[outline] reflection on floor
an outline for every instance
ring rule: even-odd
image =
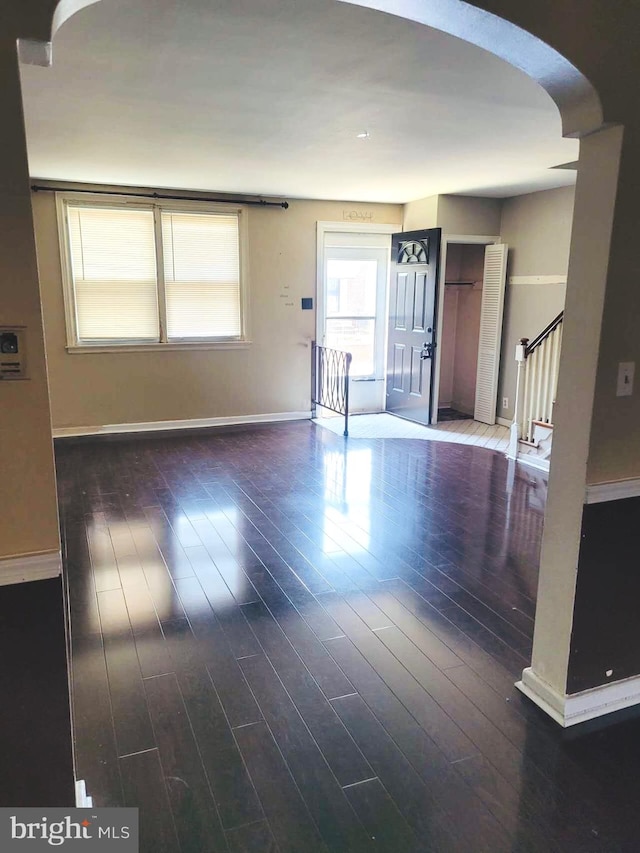
[[[396,439],[347,441],[307,421],[204,435],[57,443],[56,451],[71,624],[74,717],[77,771],[97,806],[139,806],[143,853],[386,851],[390,853],[531,853],[636,850],[640,829],[636,753],[640,726],[631,720],[611,731],[570,738],[512,687],[530,655],[545,488],[544,475],[520,470],[498,453],[472,446]]]
[[[499,451],[506,452],[509,442],[509,429],[497,424],[491,426],[469,419],[446,421],[435,426],[424,426],[387,413],[352,415],[349,419],[349,438],[410,438],[434,441],[443,441],[477,446]],[[315,422],[341,436],[344,428],[344,418],[336,416],[318,418]]]

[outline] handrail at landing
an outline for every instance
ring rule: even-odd
[[[528,339],[521,339],[521,343],[526,341],[524,353],[525,359],[548,338],[551,333],[563,322],[564,315],[564,311],[561,311],[533,341],[529,343]]]

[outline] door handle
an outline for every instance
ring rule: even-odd
[[[435,344],[426,341],[423,345],[423,349],[420,356],[421,360],[429,359],[433,357],[433,352]]]

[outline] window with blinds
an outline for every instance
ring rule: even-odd
[[[243,332],[241,281],[239,211],[220,211],[194,205],[185,210],[160,204],[120,204],[63,199],[63,222],[67,265],[66,293],[70,343],[79,346],[106,346],[213,341],[241,341]]]
[[[208,338],[239,338],[241,331],[238,216],[199,214],[161,211],[168,340]]]

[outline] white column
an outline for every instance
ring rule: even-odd
[[[569,264],[562,351],[554,420],[555,424],[548,495],[542,548],[532,663],[524,672],[520,685],[530,697],[557,718],[562,718],[565,703],[568,665],[583,507],[585,501],[587,466],[601,328],[623,134],[622,127],[610,127],[582,139]]]

